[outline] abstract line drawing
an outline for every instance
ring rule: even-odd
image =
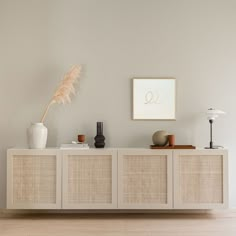
[[[145,104],[157,104],[161,103],[159,101],[160,96],[158,92],[156,91],[157,92],[152,91],[148,91],[145,95]]]
[[[133,105],[132,120],[176,120],[176,79],[167,77],[161,78],[132,78],[133,84]]]

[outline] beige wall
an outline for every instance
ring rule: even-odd
[[[203,147],[209,144],[209,126],[202,112],[211,107],[227,110],[227,116],[218,119],[214,127],[214,142],[228,147],[230,151],[230,202],[232,207],[236,207],[236,150],[234,134],[236,130],[235,90],[236,86],[236,0],[125,0],[33,0],[0,0],[0,106],[1,110],[0,121],[0,207],[5,207],[6,157],[6,149],[11,146],[26,146],[26,130],[31,121],[39,121],[45,106],[64,72],[75,63],[80,63],[84,66],[78,94],[71,105],[53,107],[47,117],[46,124],[49,130],[48,146],[54,146],[76,139],[77,133],[85,133],[91,145],[93,141],[96,121],[103,121],[107,147],[143,147],[150,145],[152,134],[157,130],[164,129],[175,134],[177,143],[182,144],[192,144]],[[135,76],[169,76],[177,78],[177,121],[131,121],[131,78]]]

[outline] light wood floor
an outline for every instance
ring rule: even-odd
[[[58,215],[52,214],[48,215],[44,214],[26,215],[18,215],[10,216],[5,214],[1,214],[0,219],[0,236],[78,236],[89,236],[93,235],[100,236],[155,236],[171,236],[169,235],[179,236],[236,236],[236,212],[222,212],[224,213],[204,214],[122,214],[56,214]]]

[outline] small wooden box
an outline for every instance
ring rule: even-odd
[[[150,148],[153,149],[196,149],[196,147],[192,145],[180,145],[168,146],[164,146],[150,145]]]

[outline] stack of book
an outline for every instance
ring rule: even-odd
[[[89,149],[89,145],[86,143],[73,143],[69,144],[61,144],[60,149]]]

